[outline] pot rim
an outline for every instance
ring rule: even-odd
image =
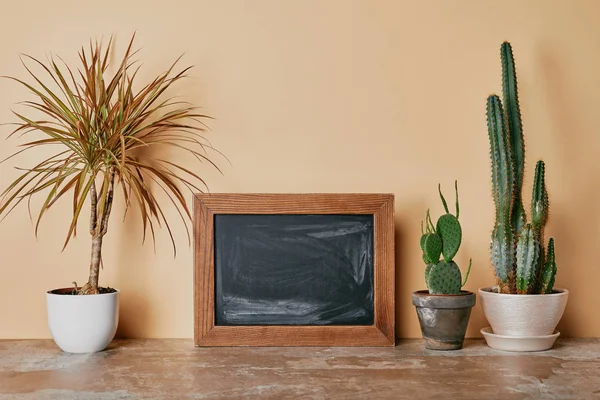
[[[429,294],[427,290],[412,292],[412,304],[417,307],[440,309],[457,309],[472,308],[476,302],[476,297],[475,293],[468,291],[462,291],[463,293],[455,295],[433,294]]]
[[[413,295],[426,297],[427,296],[438,297],[443,298],[445,297],[452,298],[465,296],[474,295],[476,294],[470,291],[463,290],[462,289],[460,294],[430,294],[428,290],[424,289],[425,290],[418,290],[413,292]]]
[[[58,293],[54,293],[52,292],[60,291],[64,291],[73,290],[73,287],[69,287],[65,288],[59,288],[46,291],[46,295],[57,296],[65,296],[65,294]],[[94,296],[104,296],[115,295],[121,292],[120,291],[120,290],[115,288],[111,288],[115,290],[115,292],[107,293],[100,293],[92,295],[87,295],[81,297]],[[73,295],[73,297],[79,297],[81,296],[77,296]]]
[[[558,293],[538,294],[521,294],[501,293],[497,293],[490,290],[498,286],[490,286],[488,287],[479,288],[478,291],[480,295],[501,296],[519,297],[526,298],[531,298],[541,296],[568,296],[569,290],[562,288],[554,288],[552,289]]]

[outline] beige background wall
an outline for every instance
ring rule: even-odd
[[[556,285],[572,290],[569,305],[559,328],[566,336],[600,336],[600,291],[596,251],[600,238],[600,185],[598,155],[600,151],[600,1],[375,1],[323,0],[185,1],[107,0],[102,2],[57,0],[3,3],[0,30],[0,73],[25,77],[17,55],[21,52],[43,58],[48,51],[75,62],[77,49],[90,38],[116,34],[119,56],[130,34],[137,29],[145,79],[163,70],[178,54],[185,52],[184,63],[194,64],[193,77],[175,93],[203,106],[215,118],[209,138],[233,163],[220,162],[225,176],[201,168],[213,192],[391,192],[396,194],[397,253],[397,336],[419,337],[420,333],[409,293],[424,286],[419,246],[419,222],[429,206],[436,216],[442,211],[435,188],[440,181],[450,195],[453,179],[460,180],[464,241],[456,261],[465,268],[471,256],[475,263],[466,289],[475,290],[494,281],[487,250],[493,215],[489,178],[488,143],[484,113],[487,94],[500,91],[499,44],[509,39],[515,48],[527,145],[527,199],[531,188],[532,166],[539,157],[545,158],[552,213],[547,233],[556,237],[559,271]],[[117,207],[105,244],[101,283],[122,289],[120,335],[126,337],[192,337],[192,256],[181,225],[175,225],[181,247],[177,258],[173,260],[166,231],[161,231],[155,255],[150,244],[141,247],[139,220],[131,217],[121,224],[121,207]],[[0,338],[47,338],[44,291],[86,281],[90,242],[83,222],[80,237],[62,254],[60,250],[68,224],[69,204],[64,204],[49,214],[36,241],[25,206],[0,223]],[[9,81],[0,81],[0,122],[13,121],[9,110],[29,95]],[[485,321],[478,304],[474,310],[468,334],[476,337]],[[0,187],[4,188],[16,175],[12,161],[0,166]],[[13,153],[19,141],[0,141],[0,157]],[[41,154],[32,154],[19,160],[20,166],[31,166]],[[10,128],[0,127],[3,138]]]

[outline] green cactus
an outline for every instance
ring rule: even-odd
[[[457,182],[455,180],[456,198],[456,210],[457,216],[450,214],[446,201],[441,190],[441,185],[438,185],[438,191],[446,213],[439,218],[436,225],[436,232],[441,237],[443,246],[442,251],[443,257],[446,262],[451,262],[458,251],[462,240],[462,231],[461,226],[458,220],[459,207]]]
[[[444,208],[447,214],[451,213],[450,212],[448,208],[448,206],[446,201],[442,193],[441,188],[441,184],[438,184],[438,192],[442,202]]]
[[[469,268],[468,266],[467,273],[466,272],[465,277],[462,283],[462,287],[463,286],[465,285],[467,281],[471,270],[472,264],[472,259],[470,259],[469,264]]]
[[[445,214],[440,217],[437,222],[436,230],[441,239],[443,245],[442,252],[443,257],[446,262],[450,262],[458,252],[462,238],[462,231],[461,226],[457,218],[451,214]]]
[[[491,260],[494,267],[499,291],[503,293],[545,293],[552,290],[556,268],[554,261],[554,241],[552,240],[552,262],[550,262],[550,247],[546,258],[543,245],[544,230],[548,217],[548,196],[545,184],[545,166],[543,161],[538,161],[534,180],[531,211],[532,221],[528,225],[524,210],[522,197],[525,157],[525,146],[517,86],[516,70],[512,48],[508,42],[504,42],[501,46],[502,79],[504,110],[502,102],[497,95],[490,95],[487,100],[487,121],[492,171],[493,198],[495,205],[495,221],[490,244]]]
[[[514,274],[515,256],[514,252],[515,242],[511,219],[511,212],[513,207],[514,187],[514,165],[511,161],[511,147],[501,100],[495,95],[488,96],[487,109],[488,131],[491,148],[493,194],[496,212],[495,219],[495,225],[492,233],[491,246],[491,260],[502,292],[510,292],[514,284]]]
[[[456,263],[441,261],[433,266],[430,270],[428,277],[428,287],[431,294],[460,294],[462,285],[461,278],[461,273],[459,268]]]
[[[537,240],[535,232],[530,223],[523,228],[517,246],[517,278],[516,285],[518,294],[523,294],[532,293],[537,283],[536,277],[541,257],[541,249],[540,242]]]
[[[545,184],[545,163],[541,160],[537,162],[536,166],[532,197],[531,212],[533,227],[540,241],[543,241],[543,233],[548,217],[548,212],[549,204],[548,195]]]
[[[425,271],[425,281],[428,288],[429,290],[429,277],[431,270],[436,264],[427,264]]]
[[[532,227],[534,231],[536,240],[539,244],[540,250],[540,256],[537,263],[535,280],[536,286],[532,289],[531,293],[538,293],[543,292],[541,287],[543,278],[542,278],[545,262],[545,255],[543,250],[544,236],[544,229],[548,219],[548,210],[549,206],[548,195],[545,184],[545,166],[544,162],[540,160],[536,165],[532,196],[531,209]]]
[[[550,238],[547,251],[546,260],[542,274],[541,281],[540,289],[540,293],[544,293],[547,294],[552,293],[553,288],[557,269],[555,261],[554,239]]]
[[[514,189],[512,205],[511,223],[512,227],[515,232],[521,232],[522,229],[526,222],[526,218],[521,194],[523,185],[525,158],[525,152],[524,139],[521,115],[518,94],[516,71],[511,44],[505,41],[501,46],[502,82],[504,104],[506,108],[506,118],[508,133],[510,137],[511,161],[513,166],[514,180]]]
[[[422,235],[420,241],[420,245],[423,252],[423,259],[426,265],[425,278],[429,292],[433,294],[460,294],[461,288],[466,283],[471,267],[471,261],[464,282],[461,282],[461,273],[459,268],[453,260],[460,246],[462,238],[462,229],[458,220],[459,211],[458,188],[457,182],[455,182],[456,198],[456,216],[450,214],[447,203],[441,191],[441,185],[438,185],[439,194],[446,213],[439,218],[435,227],[432,222],[429,210],[426,215],[425,222],[421,224]],[[443,255],[443,260],[439,261],[440,255]]]
[[[422,247],[423,247],[424,260],[426,264],[436,263],[439,259],[443,247],[442,240],[438,234],[434,233],[428,233],[424,235],[425,239]]]
[[[458,220],[459,216],[459,210],[460,212],[459,202],[458,187],[457,180],[455,180],[455,199],[456,217]],[[438,185],[438,189],[441,196],[441,185]]]

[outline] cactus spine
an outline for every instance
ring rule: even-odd
[[[522,194],[525,152],[523,129],[518,96],[516,71],[512,47],[507,41],[501,45],[503,101],[496,95],[490,95],[487,100],[487,121],[492,171],[493,198],[495,205],[495,221],[490,244],[491,260],[495,270],[499,291],[503,293],[519,293],[523,294],[542,293],[551,293],[557,266],[554,261],[554,239],[550,240],[547,257],[544,253],[544,229],[548,218],[549,208],[548,195],[545,183],[545,165],[542,160],[537,163],[534,181],[531,208],[532,222],[528,224],[523,205]]]
[[[439,194],[446,213],[439,218],[435,227],[433,223],[428,209],[425,219],[425,223],[421,225],[422,234],[420,242],[423,253],[423,259],[426,265],[425,278],[430,294],[460,294],[461,288],[466,283],[471,267],[471,261],[464,281],[461,281],[461,274],[460,269],[453,259],[459,249],[462,239],[462,230],[458,220],[459,210],[458,191],[457,182],[455,182],[456,198],[456,215],[452,215],[448,209],[448,205],[438,185]],[[442,255],[443,259],[439,260]]]

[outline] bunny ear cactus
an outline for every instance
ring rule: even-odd
[[[554,261],[554,239],[550,240],[547,256],[544,250],[544,229],[548,219],[549,208],[548,195],[545,183],[545,164],[541,160],[537,162],[533,187],[531,210],[531,223],[527,223],[522,197],[525,151],[523,130],[518,95],[515,63],[511,44],[505,41],[501,46],[503,101],[496,95],[490,95],[487,100],[487,121],[492,169],[492,186],[495,209],[495,221],[490,243],[491,261],[494,267],[499,292],[527,294],[542,293],[551,293],[557,266]]]
[[[431,294],[459,294],[462,286],[461,281],[461,272],[458,266],[453,262],[448,263],[443,260],[431,267],[428,282],[428,286]]]
[[[456,197],[456,215],[452,215],[449,211],[447,203],[441,191],[441,186],[438,186],[440,197],[446,213],[439,218],[436,225],[433,225],[429,211],[427,211],[425,222],[425,231],[422,223],[422,234],[420,242],[423,253],[423,259],[426,265],[425,278],[430,294],[460,294],[461,288],[465,284],[469,274],[471,266],[470,264],[464,281],[461,281],[461,272],[459,267],[453,260],[460,246],[462,238],[462,230],[458,220],[459,210],[458,191],[457,184],[455,181]],[[444,256],[442,260],[439,260],[440,256]]]
[[[423,248],[423,258],[426,264],[431,264],[438,261],[442,251],[443,247],[443,243],[441,237],[436,233],[429,233],[423,236],[425,237]]]

